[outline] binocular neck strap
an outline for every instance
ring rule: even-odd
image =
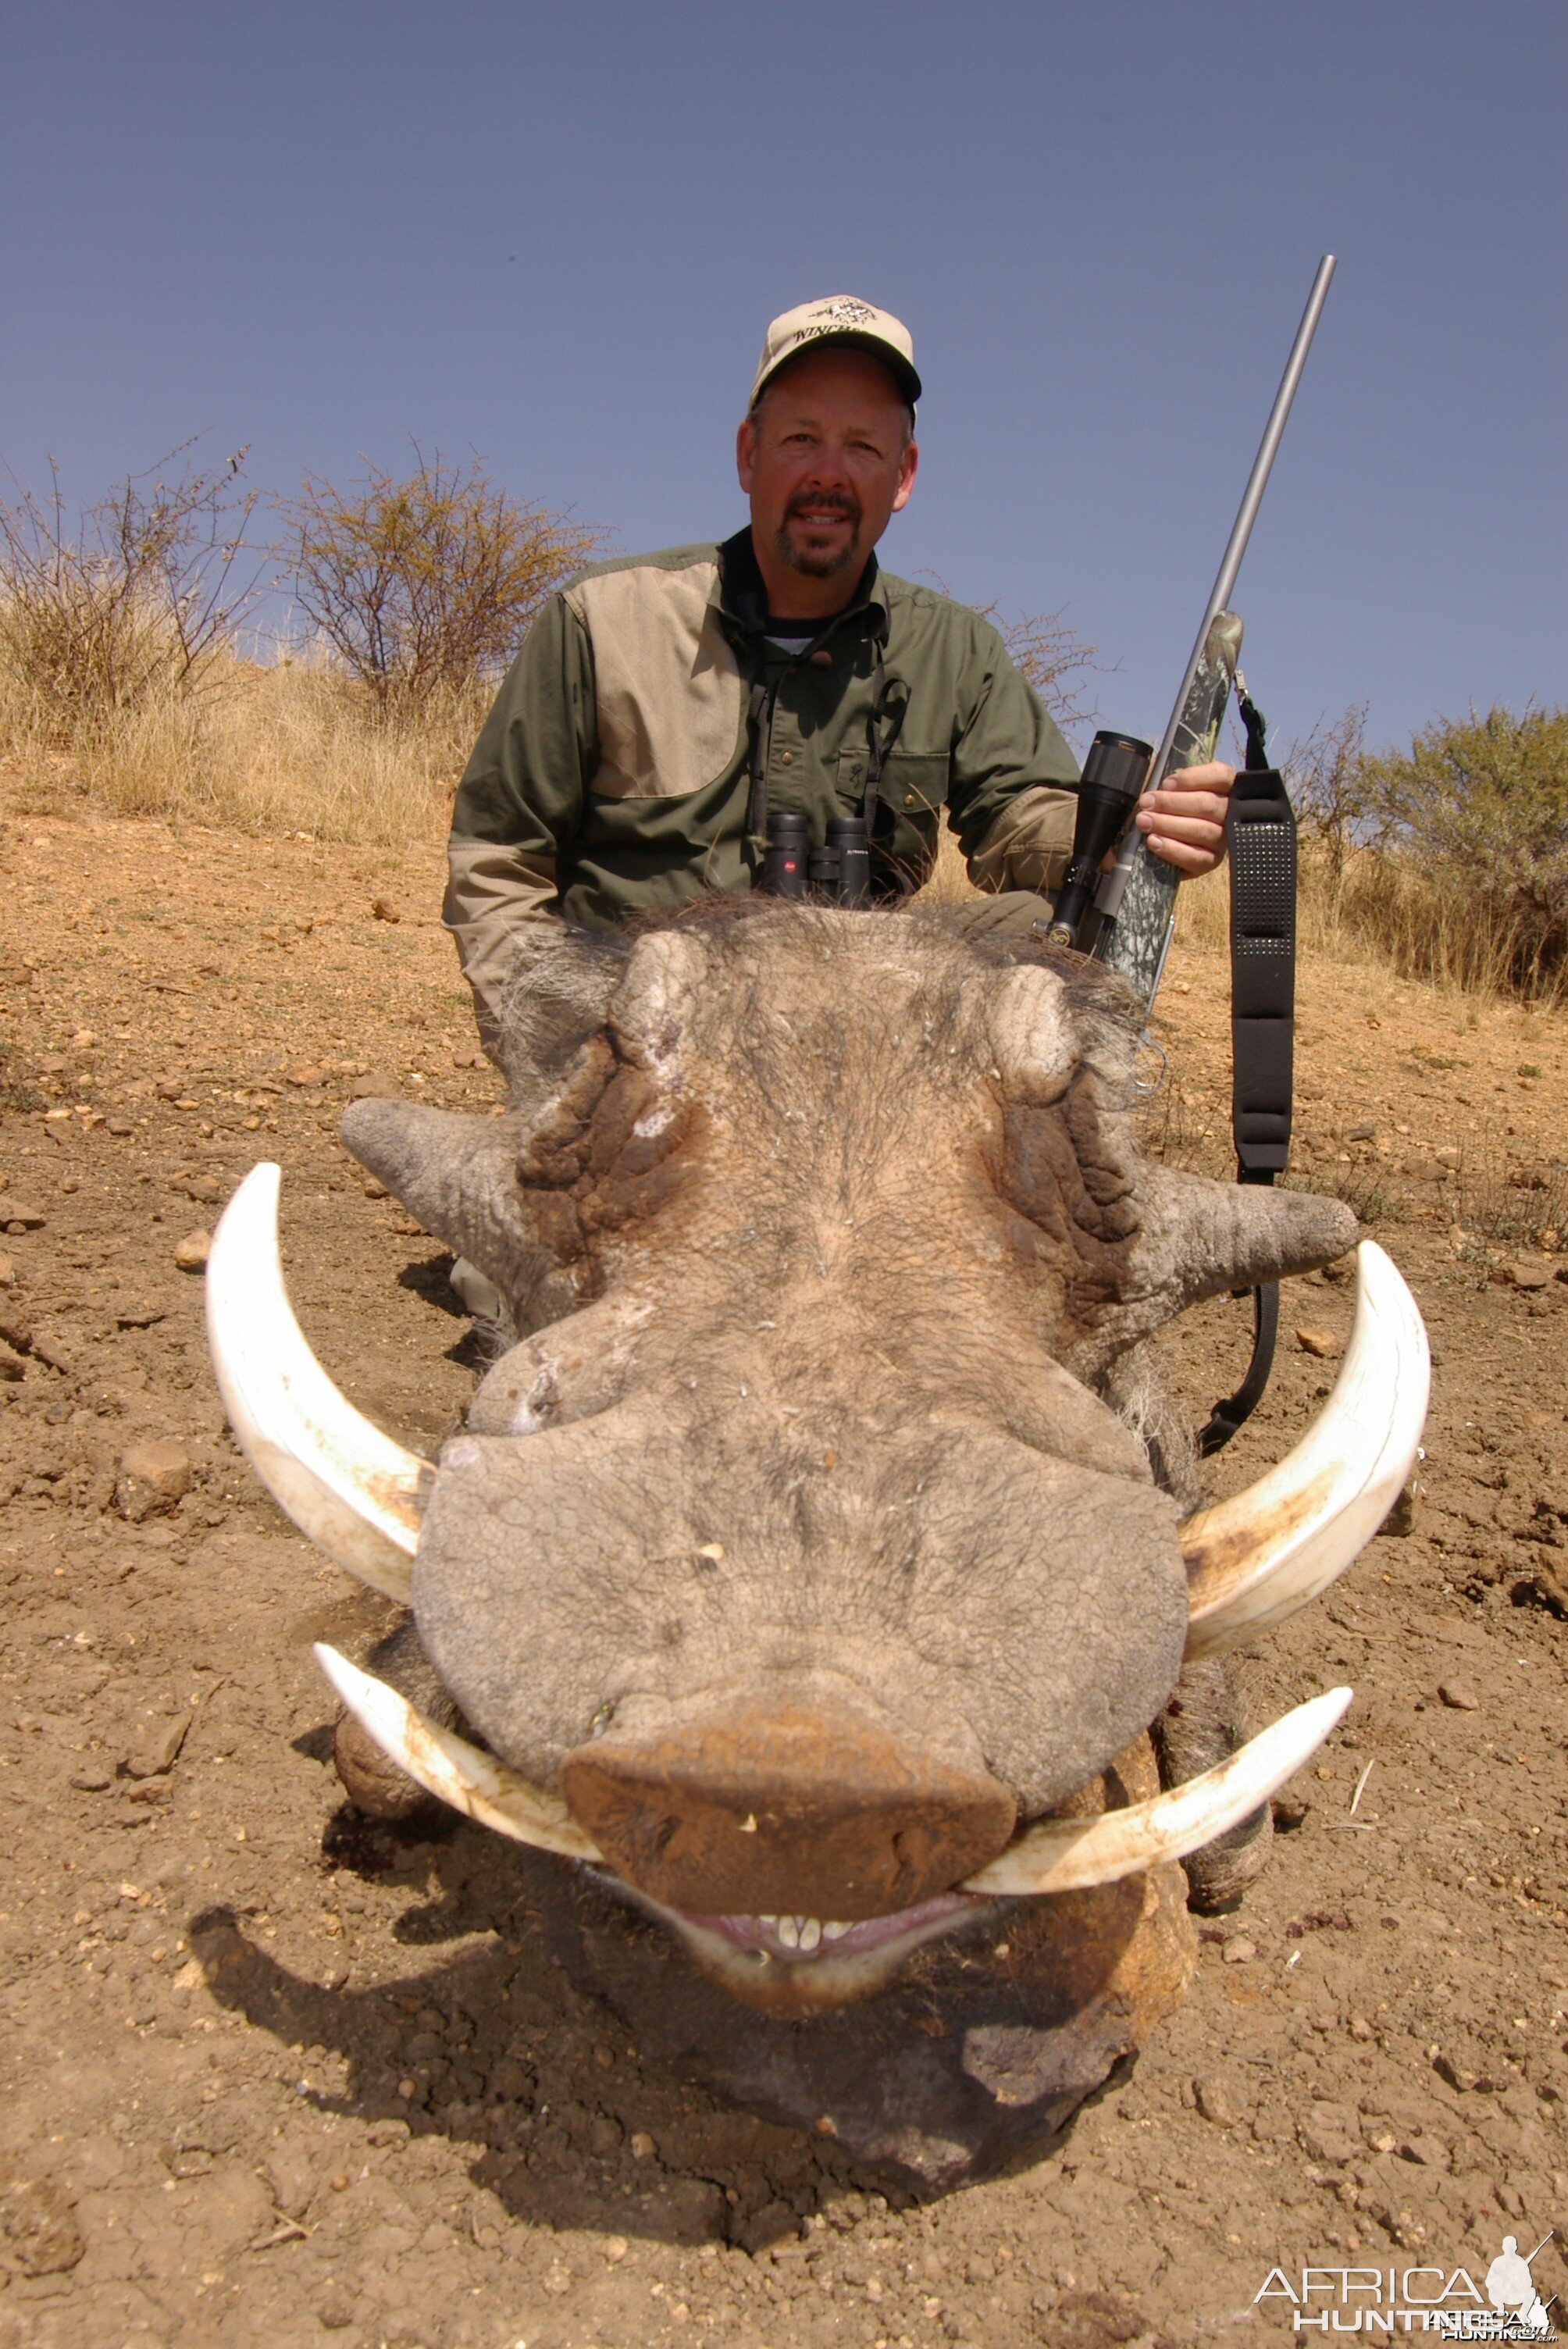
[[[768,807],[767,773],[768,743],[770,729],[772,694],[765,681],[758,679],[751,688],[748,710],[748,725],[751,738],[750,784],[748,822],[748,837],[760,848],[766,842]]]
[[[868,722],[868,752],[862,811],[869,836],[872,834],[883,764],[896,743],[908,707],[908,690],[889,715],[888,707],[890,686],[884,664],[885,624],[877,634],[872,699]]]

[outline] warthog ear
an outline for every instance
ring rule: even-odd
[[[530,1327],[572,1310],[576,1293],[545,1254],[529,1224],[516,1172],[524,1121],[519,1111],[494,1119],[445,1112],[402,1101],[370,1099],[352,1103],[340,1121],[343,1139],[355,1158],[403,1203],[426,1228],[489,1277]]]
[[[689,931],[675,929],[650,934],[636,942],[626,974],[614,999],[610,1021],[625,1060],[656,1076],[665,1074],[676,1056],[681,1039],[696,1019],[709,960],[702,940]]]
[[[986,1033],[995,1061],[995,1068],[1010,1097],[1041,1106],[1054,1102],[1065,1091],[1081,1057],[1080,1045],[1069,1011],[1067,988],[1057,972],[1037,965],[1015,967],[998,978],[988,976],[983,988]]]
[[[1067,1367],[1087,1383],[1094,1383],[1119,1356],[1192,1304],[1228,1290],[1244,1289],[1318,1268],[1345,1255],[1356,1243],[1359,1227],[1354,1212],[1336,1198],[1312,1194],[1221,1182],[1162,1167],[1145,1166],[1136,1183],[1140,1230],[1130,1252],[1123,1296],[1069,1359]]]

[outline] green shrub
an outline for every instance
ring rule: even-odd
[[[434,698],[465,693],[505,663],[545,598],[598,550],[603,534],[539,505],[523,503],[490,481],[479,458],[460,469],[435,452],[428,458],[415,443],[416,471],[401,481],[378,468],[345,490],[308,476],[297,498],[284,504],[291,578],[296,602],[326,644],[388,717],[427,709]]]

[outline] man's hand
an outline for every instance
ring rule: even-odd
[[[1234,768],[1215,761],[1182,771],[1140,804],[1135,821],[1153,853],[1175,866],[1184,877],[1198,877],[1215,870],[1223,859],[1225,807],[1236,777]]]

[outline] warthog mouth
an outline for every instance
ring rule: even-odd
[[[991,1924],[1013,1904],[960,1891],[941,1894],[897,1913],[853,1922],[794,1916],[702,1915],[665,1907],[614,1876],[590,1870],[597,1884],[654,1920],[687,1950],[700,1969],[748,2004],[798,2013],[853,2003],[881,1990],[916,1951],[934,1940]]]

